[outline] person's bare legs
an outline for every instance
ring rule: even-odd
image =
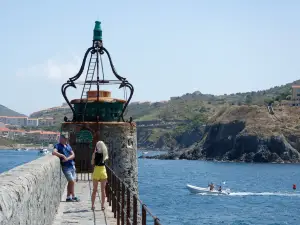
[[[106,183],[108,181],[105,180],[103,181],[101,181],[101,208],[104,209],[105,200],[106,196],[106,189],[105,191]]]
[[[97,180],[93,180],[93,186],[92,197],[91,202],[92,200],[92,210],[94,210],[95,206],[94,207],[96,195],[98,186],[98,181]]]
[[[75,195],[74,190],[75,185],[75,181],[71,181],[69,182],[68,183],[70,196],[71,194],[74,199]]]
[[[67,185],[67,196],[72,197],[73,196],[74,198],[74,181],[69,181]]]

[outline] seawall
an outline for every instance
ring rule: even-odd
[[[58,206],[59,206],[62,194],[67,182],[61,171],[59,159],[54,156],[51,155],[43,157],[0,174],[0,225],[51,225],[54,219]]]

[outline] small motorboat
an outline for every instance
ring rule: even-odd
[[[19,148],[14,151],[21,151],[21,149]]]
[[[38,154],[41,155],[47,155],[51,153],[47,150],[49,149],[41,149]]]
[[[197,194],[201,193],[217,195],[229,195],[230,193],[230,189],[223,189],[222,191],[214,190],[210,191],[209,187],[204,188],[191,185],[187,184],[186,186],[188,190],[192,193]]]

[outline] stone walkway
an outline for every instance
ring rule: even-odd
[[[111,207],[109,207],[107,201],[105,207],[106,207],[105,211],[101,211],[100,196],[100,183],[98,186],[99,190],[96,198],[95,207],[95,211],[91,211],[91,198],[92,182],[86,181],[78,181],[75,185],[75,194],[80,198],[80,202],[65,202],[66,196],[66,187],[54,221],[52,225],[72,225],[76,224],[91,225],[115,225],[117,219],[113,218],[113,214],[111,211]]]

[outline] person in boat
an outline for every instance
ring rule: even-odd
[[[221,192],[222,191],[222,187],[220,185],[218,191]]]
[[[213,191],[214,189],[214,184],[212,183],[209,185],[210,191]]]
[[[71,147],[67,142],[67,135],[66,135],[61,134],[59,139],[59,143],[55,145],[52,154],[60,158],[62,170],[68,182],[67,189],[67,195],[66,202],[74,202],[74,201],[78,202],[79,198],[75,196],[74,190],[75,186],[76,174],[75,163],[74,161],[75,155]]]
[[[101,186],[101,209],[104,210],[105,208],[104,206],[106,194],[105,192],[105,188],[107,181],[107,174],[105,165],[105,161],[108,160],[108,153],[107,148],[104,142],[102,141],[98,141],[94,152],[92,156],[92,160],[91,163],[94,167],[94,170],[92,176],[93,182],[92,203],[92,210],[96,209],[95,208],[95,200],[98,187],[98,183],[100,182]]]

